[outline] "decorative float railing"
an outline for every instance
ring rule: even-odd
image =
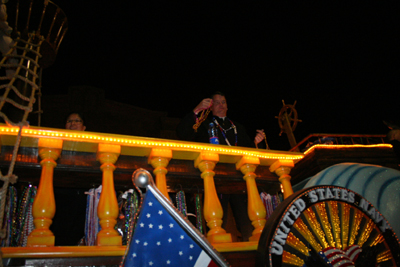
[[[169,192],[176,192],[179,186],[188,192],[204,192],[204,214],[209,230],[206,237],[219,252],[240,251],[255,251],[266,220],[266,211],[259,195],[260,190],[274,194],[282,187],[286,197],[292,193],[290,172],[296,163],[304,157],[302,153],[223,146],[159,139],[89,132],[81,132],[59,129],[30,127],[22,129],[20,147],[17,157],[15,171],[20,183],[27,182],[38,187],[32,210],[35,229],[29,234],[26,247],[2,247],[3,258],[36,258],[122,256],[126,250],[121,241],[121,236],[115,229],[119,209],[115,192],[116,188],[132,188],[132,172],[139,168],[143,168],[153,172],[158,189],[167,197]],[[98,232],[96,246],[55,246],[55,237],[50,228],[57,206],[54,196],[54,186],[76,187],[78,183],[80,187],[90,188],[94,185],[102,185],[102,194],[99,201],[98,214],[102,231]],[[248,214],[255,229],[249,242],[232,242],[231,234],[221,227],[222,210],[217,193],[242,193],[248,191]],[[1,167],[6,167],[10,159],[19,128],[0,125],[1,152],[0,157]]]
[[[309,135],[289,150],[292,151],[296,151],[296,149],[300,149],[301,151],[305,151],[309,148],[315,145],[323,144],[332,145],[364,145],[381,144],[385,143],[386,135],[378,134],[344,134],[318,133],[314,133]]]

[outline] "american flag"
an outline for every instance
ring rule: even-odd
[[[179,212],[167,201],[164,201],[164,206],[160,202],[154,195],[159,193],[157,189],[152,188],[146,192],[133,236],[124,260],[124,267],[136,266],[197,266],[229,266],[223,258],[215,251],[204,237],[191,225],[182,225],[182,220],[177,219],[167,211],[173,209],[175,213]],[[166,204],[171,206],[167,210],[165,207]],[[189,232],[185,230],[189,227]]]
[[[324,249],[319,253],[320,255],[325,261],[329,266],[338,267],[355,266],[354,263],[358,256],[361,251],[361,248],[357,245],[353,245],[344,250],[344,251],[337,248],[331,247]]]
[[[362,249],[357,245],[352,245],[348,247],[345,250],[346,255],[350,258],[351,261],[356,262],[357,259],[359,255],[362,251]]]

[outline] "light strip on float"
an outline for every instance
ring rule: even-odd
[[[317,148],[328,148],[332,149],[345,148],[364,147],[364,148],[383,147],[391,148],[394,147],[390,144],[377,144],[367,145],[357,144],[347,145],[343,145],[329,144],[331,145],[325,144],[317,144],[315,145],[314,145],[304,152],[304,155],[306,155],[309,153],[310,153]]]
[[[68,141],[103,143],[115,144],[124,146],[145,147],[151,148],[152,147],[157,147],[168,148],[173,150],[190,151],[196,150],[212,152],[222,154],[257,157],[261,159],[297,160],[302,159],[305,155],[293,152],[287,152],[291,154],[283,154],[278,151],[274,153],[268,152],[265,150],[262,152],[258,150],[252,149],[253,151],[239,149],[223,146],[203,144],[170,141],[148,140],[151,138],[141,138],[136,137],[132,138],[108,135],[88,133],[80,131],[76,132],[70,131],[59,131],[40,129],[24,128],[21,136],[38,138],[42,137],[49,138],[57,138]],[[15,127],[0,126],[0,134],[6,134],[17,135],[20,129]]]

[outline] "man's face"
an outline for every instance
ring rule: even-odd
[[[214,116],[223,117],[225,117],[227,113],[228,108],[227,107],[227,103],[225,97],[225,96],[218,95],[214,95],[212,101],[213,99],[213,103],[211,109],[211,110]]]
[[[66,129],[82,131],[84,131],[86,128],[83,123],[83,121],[79,116],[78,114],[71,114],[68,118],[65,127]]]

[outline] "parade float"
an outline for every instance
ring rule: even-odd
[[[299,121],[294,105],[284,104],[277,118],[283,134],[287,134],[292,151],[283,151],[215,145],[166,139],[49,128],[29,125],[26,120],[35,100],[40,99],[41,69],[51,65],[67,28],[67,20],[61,9],[51,2],[17,1],[16,15],[7,17],[15,21],[14,30],[4,37],[9,48],[0,65],[7,73],[2,79],[1,115],[5,123],[0,125],[0,162],[2,186],[1,193],[1,217],[3,222],[1,255],[3,266],[109,266],[130,265],[129,257],[145,257],[140,266],[150,266],[155,263],[149,257],[162,258],[161,254],[173,253],[169,246],[144,252],[135,245],[135,233],[142,233],[136,222],[136,216],[141,216],[141,194],[154,196],[179,225],[217,266],[343,266],[398,266],[400,262],[398,209],[399,211],[399,158],[393,151],[392,145],[385,142],[385,135],[313,134],[297,144],[293,131]],[[69,213],[57,208],[57,188],[86,188],[90,194],[99,196],[90,210],[99,219],[90,226],[98,229],[90,236],[86,236],[84,242],[71,246],[56,245],[57,236],[50,230],[55,213]],[[243,242],[221,227],[223,216],[218,194],[248,194],[248,215],[255,229],[249,241]],[[196,197],[196,223],[189,221],[187,213],[171,198],[183,191]],[[121,213],[123,207],[116,192],[123,192],[130,196],[136,195],[137,206],[124,206],[128,213]],[[280,198],[272,208],[259,196],[263,193]],[[101,185],[101,191],[89,191]],[[119,225],[122,217],[124,226]]]

